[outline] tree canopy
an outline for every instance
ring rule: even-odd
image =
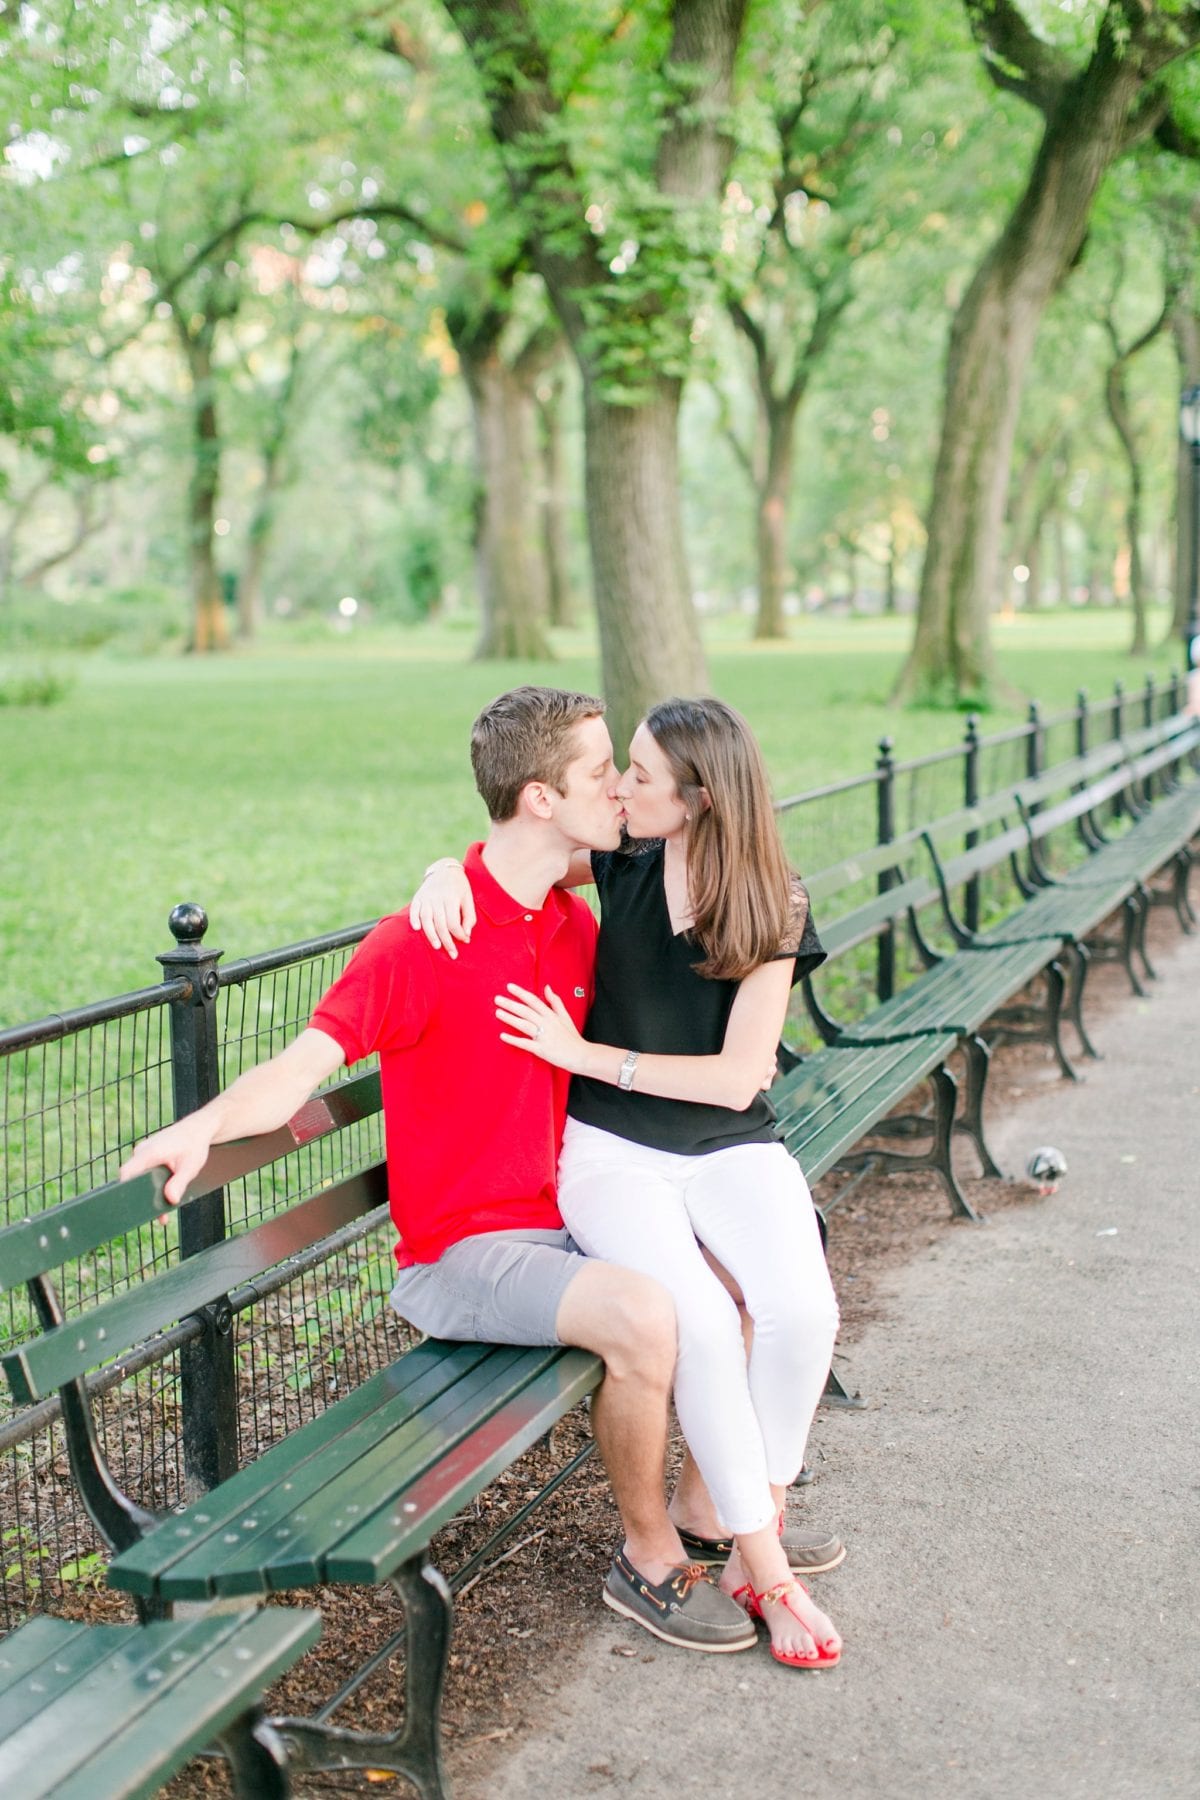
[[[1175,550],[1175,388],[1197,355],[1195,155],[1200,138],[1200,5],[1149,0],[865,0],[851,11],[820,0],[566,0],[359,0],[345,8],[262,0],[253,8],[49,0],[35,9],[0,0],[0,93],[7,137],[0,195],[0,637],[12,608],[129,587],[186,601],[186,641],[203,650],[311,610],[329,617],[342,597],[403,616],[474,607],[479,656],[543,655],[554,622],[591,600],[617,735],[663,692],[706,685],[698,614],[715,605],[749,608],[764,639],[792,630],[813,605],[915,609],[914,640],[897,691],[937,703],[987,702],[993,616],[1016,603],[1128,600],[1133,645],[1145,642],[1147,600],[1170,591]]]

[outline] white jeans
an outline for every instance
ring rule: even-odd
[[[674,1398],[680,1425],[727,1533],[761,1530],[776,1516],[768,1484],[788,1485],[802,1468],[808,1432],[830,1365],[839,1316],[807,1184],[793,1157],[779,1144],[747,1144],[696,1157],[652,1149],[569,1118],[559,1166],[559,1204],[564,1222],[581,1250],[657,1278],[675,1297],[679,1343]],[[748,1367],[737,1307],[700,1252],[704,1244],[739,1284],[755,1329]]]

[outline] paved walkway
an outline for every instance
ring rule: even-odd
[[[850,1377],[872,1401],[867,1413],[822,1413],[816,1429],[822,1476],[803,1504],[841,1530],[851,1548],[844,1567],[814,1583],[848,1643],[840,1669],[823,1674],[785,1672],[759,1651],[721,1659],[673,1652],[603,1614],[578,1659],[547,1673],[523,1711],[540,1729],[519,1733],[511,1750],[461,1800],[572,1800],[625,1792],[650,1800],[975,1800],[1167,1800],[1200,1794],[1200,1209],[1200,935],[1166,954],[1153,1001],[1121,1003],[1096,1032],[1106,1058],[1077,1090],[1050,1082],[992,1128],[1001,1165],[1022,1166],[1030,1147],[1047,1142],[1065,1150],[1071,1171],[1055,1197],[998,1213],[987,1227],[958,1226],[886,1282],[887,1317],[850,1351]]]

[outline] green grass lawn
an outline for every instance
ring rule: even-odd
[[[594,646],[583,632],[562,635],[554,664],[471,664],[465,631],[443,627],[372,632],[293,648],[279,639],[224,659],[124,658],[103,652],[55,664],[76,674],[72,691],[54,708],[0,707],[3,802],[0,820],[0,1024],[10,1024],[158,980],[155,953],[170,946],[165,917],[178,899],[198,899],[210,913],[209,939],[233,958],[367,918],[403,903],[430,857],[459,848],[484,829],[465,750],[470,722],[483,703],[503,688],[525,679],[594,688],[598,679]],[[786,646],[755,646],[743,621],[720,621],[708,636],[712,687],[747,714],[761,738],[780,796],[870,767],[879,737],[890,734],[902,758],[960,740],[963,721],[951,714],[888,709],[885,697],[911,632],[911,620],[805,620]],[[1069,705],[1080,685],[1100,696],[1120,678],[1132,689],[1180,664],[1174,645],[1134,666],[1124,652],[1130,626],[1125,614],[1070,612],[1021,617],[995,632],[1005,678],[1049,709]],[[989,732],[1018,719],[1020,711],[997,710],[983,722]]]

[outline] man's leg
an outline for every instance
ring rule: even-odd
[[[559,1339],[602,1356],[607,1373],[592,1401],[592,1426],[610,1478],[626,1536],[605,1584],[603,1598],[610,1607],[673,1645],[709,1653],[735,1652],[753,1647],[756,1634],[737,1603],[710,1583],[686,1554],[666,1510],[663,1485],[669,1396],[676,1357],[676,1312],[669,1293],[652,1278],[602,1261],[589,1259],[573,1276],[559,1304],[555,1325]]]
[[[604,1586],[605,1603],[670,1643],[706,1652],[737,1651],[753,1645],[754,1634],[741,1609],[694,1568],[666,1514],[663,1485],[668,1402],[676,1358],[675,1309],[669,1293],[650,1277],[566,1250],[566,1233],[482,1234],[451,1247],[436,1263],[400,1270],[392,1295],[394,1308],[431,1336],[516,1344],[570,1343],[602,1357],[607,1373],[593,1401],[593,1428],[610,1476],[627,1537]]]
[[[675,1308],[667,1291],[650,1278],[602,1261],[583,1262],[560,1302],[556,1325],[560,1341],[587,1349],[603,1358],[607,1374],[592,1402],[592,1427],[607,1469],[626,1534],[626,1554],[653,1584],[662,1581],[671,1569],[688,1560],[665,1508],[664,1481],[668,1408],[676,1356]]]

